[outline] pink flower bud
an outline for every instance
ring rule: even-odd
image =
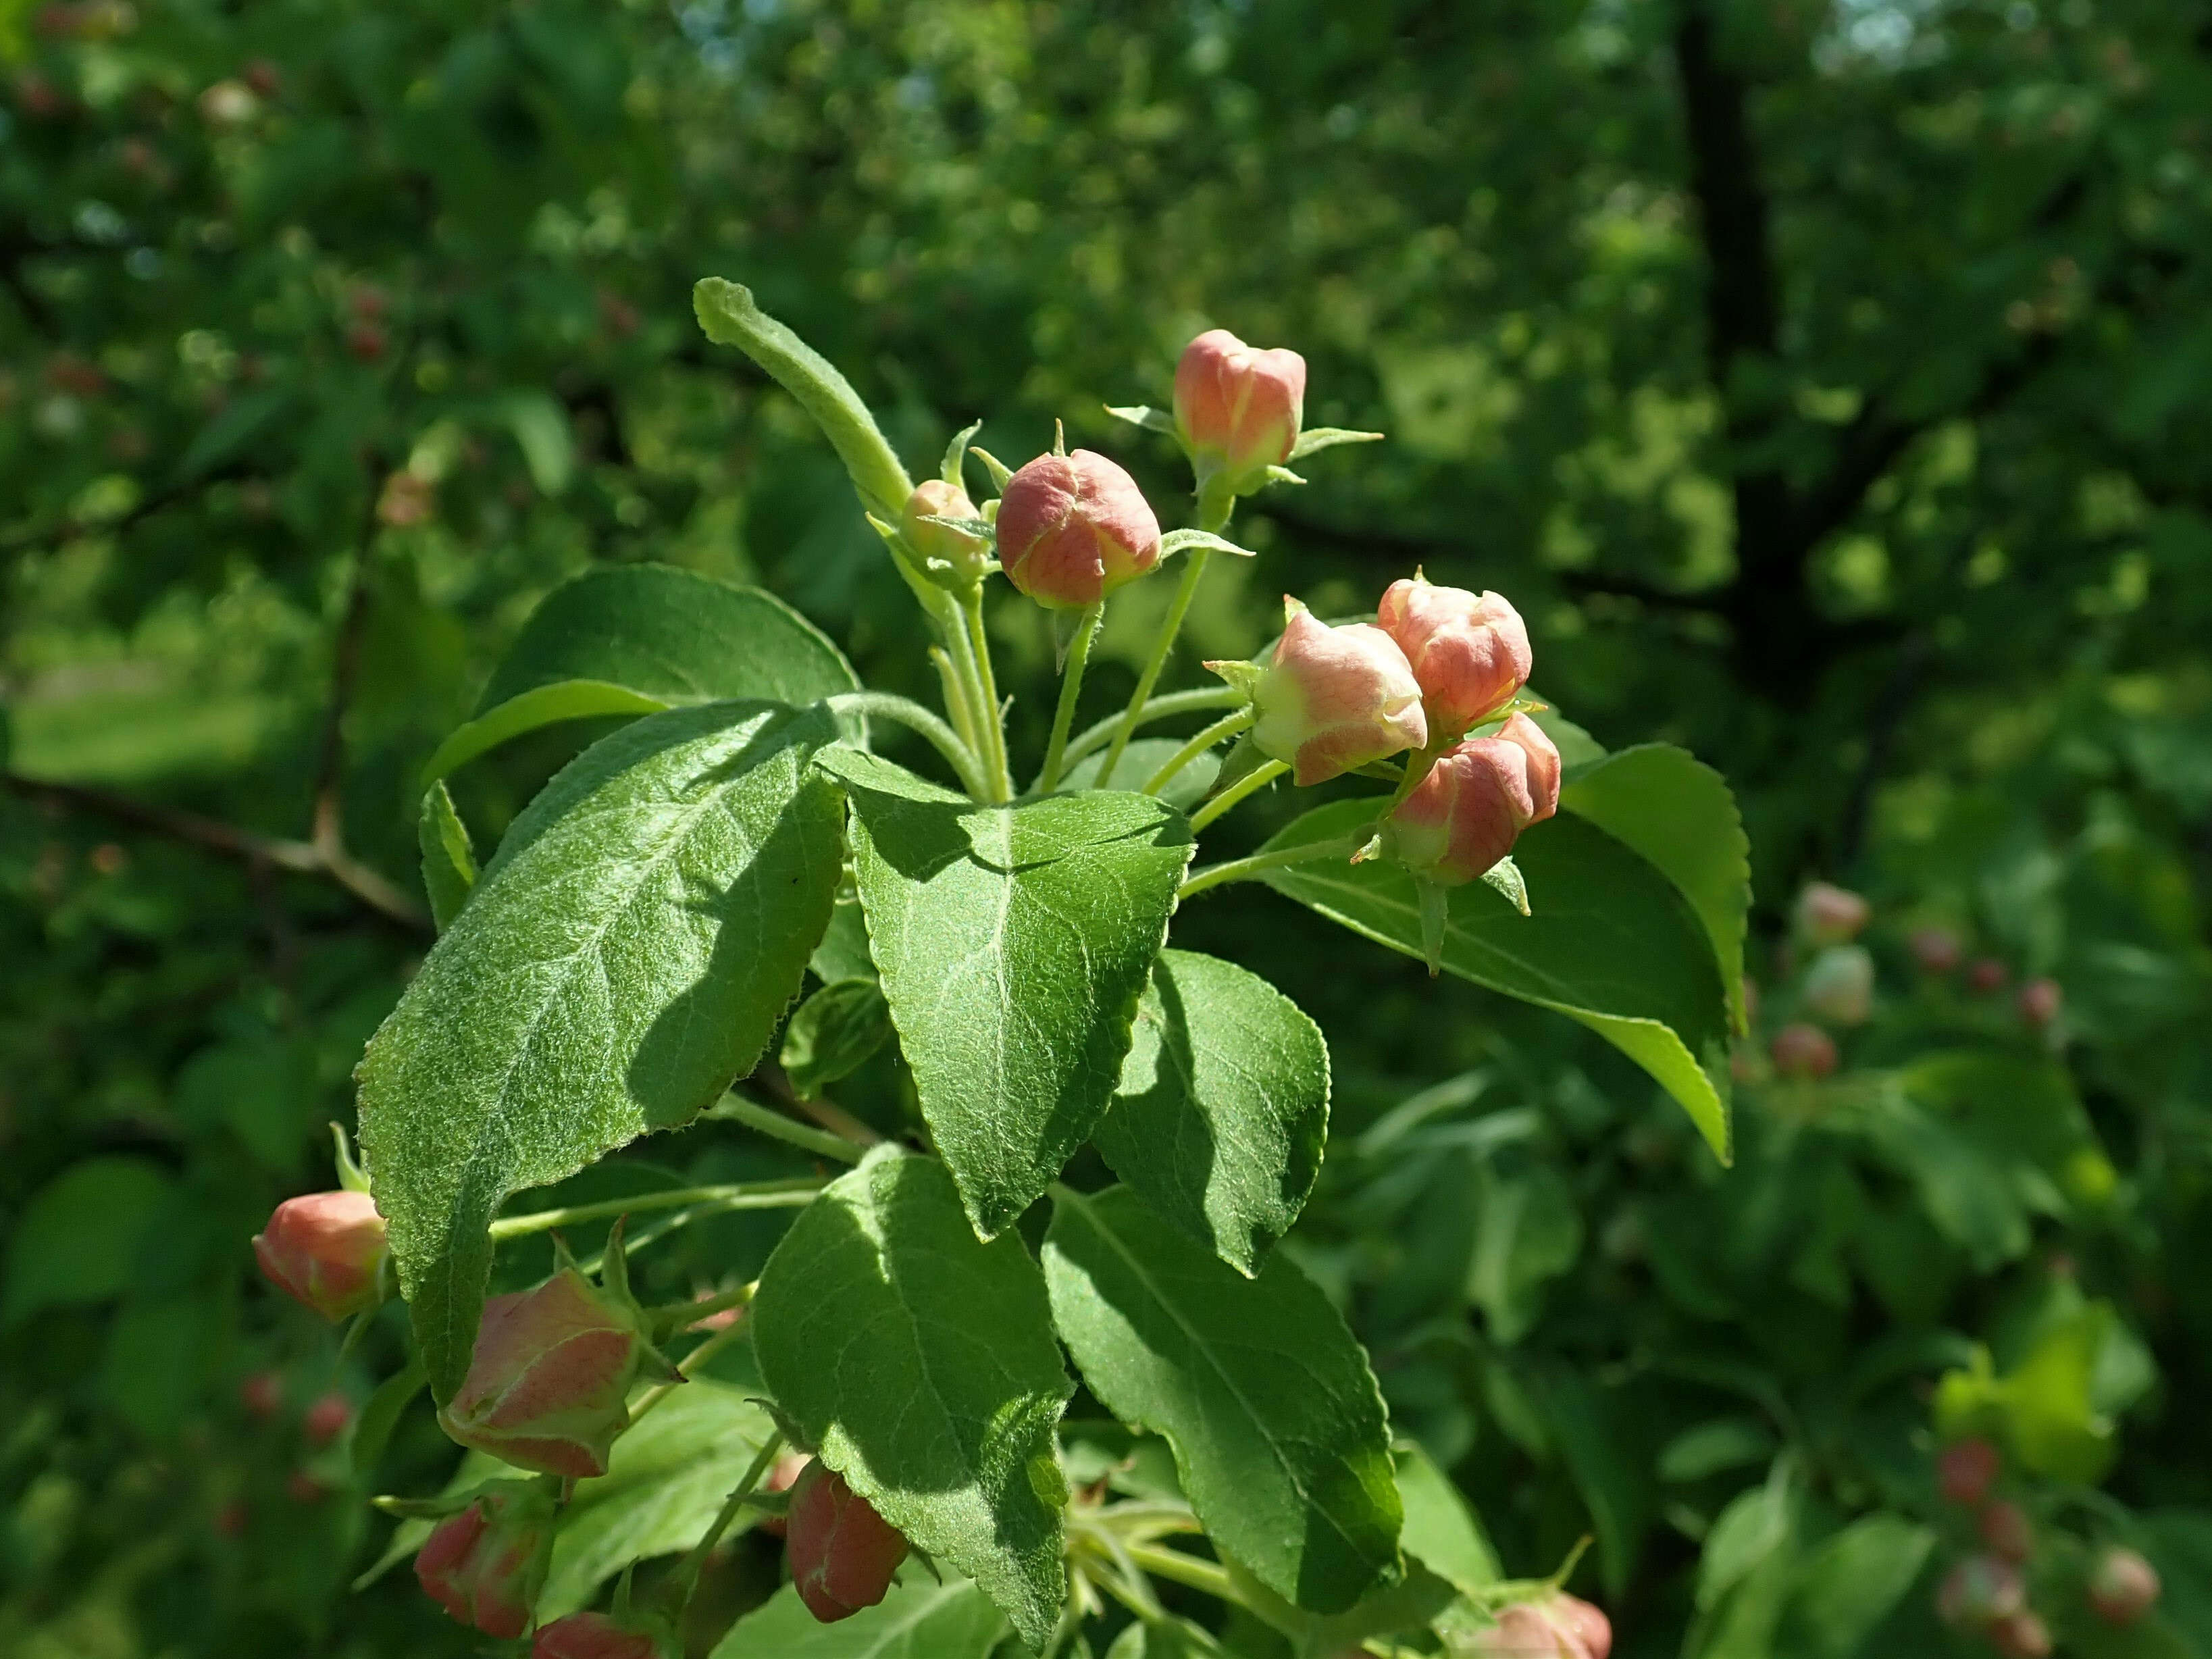
[[[1910,948],[1916,961],[1926,972],[1940,975],[1950,973],[1957,968],[1962,957],[1962,946],[1957,935],[1948,929],[1933,926],[1916,929],[1910,937]]]
[[[1978,1532],[1984,1544],[1996,1557],[2015,1563],[2026,1561],[2033,1552],[2033,1531],[2027,1515],[2014,1504],[2001,1500],[1985,1504],[1977,1517]]]
[[[1268,757],[1292,764],[1294,782],[1303,786],[1324,781],[1362,765],[1425,744],[1428,737],[1418,684],[1397,644],[1378,628],[1361,623],[1333,628],[1314,617],[1302,605],[1285,599],[1286,624],[1269,665],[1259,678],[1253,690],[1254,743]]]
[[[352,1419],[352,1406],[349,1399],[342,1393],[331,1392],[320,1396],[308,1407],[301,1422],[307,1439],[315,1445],[326,1445],[337,1438]]]
[[[2101,1552],[2093,1565],[2088,1582],[2089,1602],[2094,1612],[2108,1624],[2124,1627],[2140,1619],[2160,1598],[2162,1585],[2157,1571],[2145,1558],[2133,1550],[2113,1546]]]
[[[2053,1649],[2051,1635],[2045,1622],[2033,1612],[2024,1610],[2001,1616],[1990,1623],[1985,1633],[1991,1646],[2004,1659],[2047,1659]]]
[[[1130,474],[1103,456],[1080,448],[1067,455],[1042,454],[1015,471],[1006,483],[995,523],[1001,567],[1016,588],[1048,609],[1087,608],[1124,584],[1152,570],[1160,558],[1161,532],[1156,517]]]
[[[264,1421],[272,1420],[280,1414],[284,1406],[285,1389],[283,1376],[276,1371],[264,1370],[250,1374],[241,1381],[239,1389],[239,1401],[249,1415]]]
[[[1989,994],[2000,988],[2006,983],[2008,975],[2004,963],[1991,958],[1978,958],[1969,966],[1967,977],[1970,988],[1978,994]]]
[[[1939,1616],[1954,1628],[1970,1631],[1985,1629],[1995,1620],[2019,1613],[2025,1606],[2026,1586],[2016,1565],[1991,1555],[1977,1554],[1959,1561],[1942,1582],[1936,1599]]]
[[[635,1312],[599,1293],[575,1268],[568,1267],[531,1291],[493,1297],[487,1302],[467,1376],[438,1419],[450,1438],[523,1468],[580,1478],[605,1474],[611,1443],[629,1425],[625,1398],[647,1346]]]
[[[1533,659],[1524,623],[1516,609],[1499,595],[1431,584],[1418,576],[1392,583],[1382,600],[1377,623],[1401,646],[1420,686],[1431,736],[1434,740],[1462,733],[1516,696],[1529,676]]]
[[[1556,749],[1533,720],[1516,714],[1494,736],[1463,741],[1438,758],[1425,777],[1390,814],[1382,825],[1383,852],[1418,875],[1444,886],[1458,885],[1478,878],[1510,853],[1522,830],[1556,811],[1561,766]]]
[[[935,517],[974,520],[981,517],[976,507],[959,486],[933,478],[919,485],[910,495],[902,514],[900,529],[908,546],[925,560],[944,561],[962,581],[973,581],[981,575],[991,546],[982,536],[927,520]]]
[[[2017,1007],[2021,1018],[2031,1029],[2040,1030],[2046,1028],[2055,1022],[2063,1006],[2063,990],[2057,981],[2046,977],[2038,977],[2024,983],[2017,994]]]
[[[837,1474],[817,1460],[806,1467],[793,1486],[787,1519],[787,1556],[795,1587],[810,1612],[821,1622],[834,1622],[879,1602],[887,1592],[893,1575],[908,1553],[908,1543]]]
[[[264,1231],[252,1241],[258,1263],[270,1281],[333,1322],[375,1306],[380,1302],[379,1271],[386,1252],[386,1225],[368,1194],[339,1189],[293,1198],[278,1206]]]
[[[1809,967],[1803,983],[1802,1000],[1808,1010],[1831,1024],[1848,1026],[1864,1023],[1870,1014],[1874,981],[1874,963],[1864,948],[1847,945],[1832,946],[1821,951]]]
[[[1996,1448],[1985,1439],[1972,1437],[1946,1446],[1936,1462],[1938,1489],[1945,1501],[1969,1508],[1981,1504],[2001,1471],[2002,1460]]]
[[[1797,898],[1796,918],[1800,928],[1816,943],[1836,944],[1850,940],[1865,927],[1870,910],[1865,899],[1856,893],[1826,882],[1809,883]]]
[[[651,1634],[627,1628],[606,1615],[591,1611],[570,1614],[538,1630],[531,1651],[531,1659],[659,1659],[659,1647]]]
[[[1823,1079],[1835,1071],[1839,1055],[1832,1038],[1817,1026],[1796,1022],[1778,1030],[1770,1045],[1770,1057],[1778,1073],[1786,1077],[1802,1079]]]
[[[541,1495],[518,1483],[491,1487],[465,1509],[440,1522],[417,1553],[414,1570],[424,1590],[456,1620],[493,1637],[507,1639],[521,1637],[529,1626],[533,1604],[545,1576],[552,1539],[554,1512]]]
[[[1477,1634],[1468,1653],[1481,1659],[1607,1659],[1613,1642],[1610,1625],[1604,1613],[1590,1603],[1564,1593],[1555,1593],[1540,1601],[1513,1604],[1499,1611],[1497,1625]]]
[[[1236,493],[1248,493],[1263,482],[1267,468],[1286,462],[1299,434],[1308,369],[1302,356],[1287,349],[1254,349],[1225,329],[1202,332],[1184,349],[1176,372],[1174,404],[1177,433],[1192,454],[1202,483],[1216,474],[1224,475]]]

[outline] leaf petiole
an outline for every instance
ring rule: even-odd
[[[765,1475],[784,1443],[781,1431],[772,1431],[708,1527],[685,1557],[678,1571],[677,1582],[680,1588],[679,1607],[687,1607],[696,1592],[700,1576],[714,1547],[734,1520]]]
[[[835,694],[824,702],[833,713],[857,713],[885,719],[904,726],[925,738],[952,767],[969,793],[980,799],[985,798],[985,773],[978,757],[944,720],[920,703],[895,694],[866,690]]]
[[[1195,735],[1146,781],[1139,793],[1158,796],[1177,773],[1220,742],[1247,729],[1255,719],[1249,709],[1240,709],[1223,717]],[[1104,783],[1109,775],[1102,769],[1101,782]]]
[[[801,1123],[765,1104],[733,1091],[700,1115],[703,1118],[735,1121],[805,1151],[845,1164],[858,1164],[866,1150],[846,1139]]]
[[[1347,836],[1265,852],[1194,870],[1178,891],[1179,902],[1226,883],[1255,878],[1270,869],[1332,857],[1348,857],[1364,840],[1360,836]]]
[[[788,1180],[676,1188],[497,1218],[490,1224],[490,1237],[497,1241],[648,1211],[692,1206],[714,1210],[802,1207],[825,1182],[815,1177],[799,1177]]]

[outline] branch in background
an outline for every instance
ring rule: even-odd
[[[1835,857],[1830,866],[1840,875],[1850,872],[1859,858],[1870,818],[1873,795],[1887,768],[1906,717],[1917,697],[1936,653],[1932,641],[1924,633],[1907,638],[1900,648],[1893,668],[1869,714],[1868,745],[1844,807]]]

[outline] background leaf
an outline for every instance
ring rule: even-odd
[[[1038,1196],[1094,1128],[1118,1085],[1135,1014],[1192,848],[1185,819],[1155,799],[1117,792],[1056,796],[1009,807],[980,806],[874,757],[842,748],[825,754],[822,763],[847,784],[852,805],[854,862],[876,963],[927,1123],[978,1231],[988,1237],[1011,1223]]]
[[[1199,1246],[1162,1227],[1131,1190],[1119,1187],[1090,1197],[1059,1190],[1043,1254],[1054,1319],[1090,1387],[1118,1418],[1163,1433],[1173,1446],[1184,1490],[1212,1538],[1271,1589],[1311,1613],[1340,1613],[1396,1577],[1401,1514],[1382,1400],[1364,1353],[1320,1291],[1280,1255],[1249,1281]]]
[[[836,733],[826,714],[731,702],[651,716],[604,739],[562,771],[518,820],[465,906],[369,1046],[360,1069],[362,1135],[426,1366],[441,1400],[465,1373],[492,1253],[484,1229],[509,1192],[561,1178],[646,1131],[684,1123],[757,1060],[799,983],[805,963],[826,926],[841,865],[836,793],[807,762]]]
[[[1155,962],[1113,1105],[1093,1132],[1093,1140],[1115,1172],[1158,1212],[1247,1275],[1294,1221],[1320,1171],[1327,1134],[1329,1077],[1328,1049],[1319,1030],[1293,1003],[1255,974],[1215,957],[1168,949]]]
[[[793,1588],[786,1586],[762,1607],[740,1620],[714,1650],[712,1659],[984,1659],[1006,1632],[1006,1620],[975,1583],[952,1577],[941,1584],[911,1561],[901,1572],[902,1582],[880,1603],[832,1625],[822,1625],[805,1607]]]
[[[1039,1270],[1017,1237],[980,1241],[968,1223],[953,1182],[942,1164],[883,1146],[826,1189],[793,1224],[765,1268],[752,1309],[756,1350],[768,1388],[823,1459],[917,1545],[975,1578],[1034,1649],[1051,1630],[1064,1595],[1060,1510],[1066,1498],[1052,1432],[1073,1388],[1062,1367]]]
[[[424,884],[435,927],[442,934],[462,906],[479,874],[473,848],[442,779],[424,792],[418,820],[418,836]]]
[[[801,1004],[787,1025],[779,1060],[800,1097],[809,1098],[865,1063],[892,1035],[888,1006],[878,981],[872,978],[849,978],[824,986]]]

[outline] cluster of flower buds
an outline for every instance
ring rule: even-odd
[[[530,1659],[659,1659],[663,1646],[650,1632],[636,1628],[617,1619],[596,1612],[580,1612],[538,1628],[532,1644]]]
[[[2154,1566],[2138,1552],[2112,1545],[2101,1550],[2093,1562],[2087,1582],[2088,1601],[2094,1613],[2108,1624],[2124,1628],[2143,1617],[2160,1599],[2162,1585]]]
[[[531,1626],[533,1605],[545,1577],[554,1533],[554,1507],[550,1497],[532,1482],[501,1482],[484,1488],[465,1508],[439,1522],[416,1555],[414,1570],[424,1590],[458,1621],[497,1638],[520,1638]]]
[[[1556,1592],[1540,1600],[1509,1606],[1499,1612],[1495,1625],[1479,1632],[1463,1651],[1483,1659],[1607,1659],[1612,1645],[1612,1629],[1605,1614],[1594,1605],[1564,1592]]]
[[[849,1486],[845,1478],[817,1460],[805,1464],[791,1486],[786,1520],[787,1553],[793,1584],[805,1605],[817,1620],[829,1624],[881,1602],[909,1549],[908,1540]]]
[[[341,1188],[291,1198],[278,1206],[264,1231],[252,1240],[258,1263],[271,1283],[330,1320],[339,1321],[378,1306],[385,1294],[383,1268],[387,1257],[386,1225],[368,1192]]]

